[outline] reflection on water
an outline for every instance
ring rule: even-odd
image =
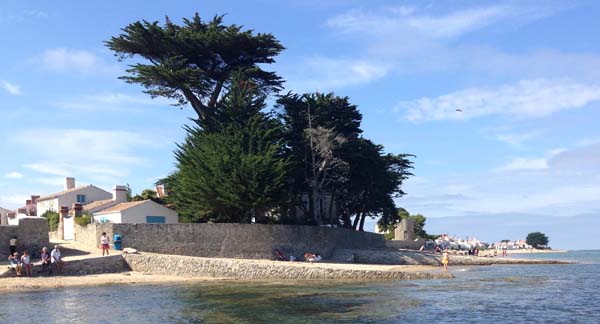
[[[422,322],[501,323],[547,323],[551,322],[600,323],[600,252],[588,252],[578,255],[589,262],[585,264],[567,265],[494,266],[451,269],[458,278],[451,280],[400,281],[377,283],[333,283],[329,282],[305,283],[251,283],[219,282],[174,286],[122,286],[60,289],[51,291],[4,294],[0,298],[4,311],[0,313],[0,323],[251,323],[372,323]],[[577,253],[570,253],[569,258],[578,258]]]

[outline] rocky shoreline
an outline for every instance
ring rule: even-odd
[[[0,291],[15,289],[48,289],[64,287],[121,284],[187,283],[192,282],[222,280],[251,281],[271,281],[275,280],[298,281],[317,280],[334,281],[366,281],[448,279],[454,278],[452,271],[452,266],[517,265],[528,265],[569,264],[574,263],[555,260],[538,260],[495,257],[482,257],[459,255],[450,255],[450,272],[440,271],[440,254],[406,250],[338,250],[330,261],[319,263],[295,262],[249,259],[208,258],[148,253],[113,255],[105,257],[94,255],[66,258],[65,273],[57,277],[15,278],[13,273],[4,268],[0,272]],[[40,269],[38,264],[34,268],[34,274]],[[357,263],[347,263],[350,257]]]

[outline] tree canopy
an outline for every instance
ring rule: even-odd
[[[269,210],[277,207],[285,201],[288,161],[282,156],[283,144],[275,135],[278,131],[275,121],[265,114],[251,108],[262,105],[255,100],[263,98],[254,87],[245,87],[244,82],[235,82],[218,108],[222,115],[213,124],[210,131],[197,126],[185,128],[188,134],[184,143],[179,145],[175,153],[177,170],[163,182],[170,188],[169,201],[188,221],[241,222],[249,223],[253,218],[260,217]],[[248,113],[246,120],[236,121],[238,111]]]
[[[548,245],[549,241],[548,237],[544,234],[540,232],[532,232],[527,235],[526,239],[526,243],[529,245],[533,246],[534,248],[538,248],[542,246],[544,246],[544,247]]]
[[[128,75],[120,77],[127,82],[139,84],[146,88],[145,92],[154,97],[164,97],[174,99],[181,105],[190,104],[198,115],[199,120],[203,120],[213,113],[224,89],[230,86],[232,74],[236,72],[243,72],[247,77],[261,92],[266,93],[280,90],[283,82],[277,74],[263,69],[263,65],[275,62],[274,57],[278,55],[284,48],[272,34],[255,33],[251,30],[243,30],[243,26],[233,25],[225,25],[223,21],[224,16],[215,16],[212,20],[203,21],[197,13],[190,19],[183,19],[183,25],[176,25],[167,18],[165,24],[161,26],[158,22],[138,21],[130,24],[122,29],[122,33],[106,42],[106,46],[113,51],[120,61],[132,58],[142,58],[142,62],[132,64],[127,71]]]
[[[198,115],[192,126],[186,126],[187,138],[175,149],[176,168],[172,175],[158,182],[165,185],[168,194],[165,203],[178,211],[183,221],[200,222],[248,222],[253,221],[341,226],[363,231],[366,218],[383,215],[387,220],[397,213],[394,199],[403,195],[402,184],[411,174],[413,155],[386,153],[383,147],[363,137],[361,126],[362,118],[357,106],[351,103],[349,98],[331,93],[288,93],[277,96],[275,107],[266,107],[268,96],[282,91],[283,79],[266,68],[284,48],[273,35],[246,30],[237,25],[225,25],[222,15],[205,21],[197,14],[180,25],[172,23],[167,17],[165,25],[143,20],[127,25],[120,34],[105,42],[120,60],[132,59],[133,63],[121,78],[127,82],[142,85],[150,96],[175,99],[180,106],[191,105]]]

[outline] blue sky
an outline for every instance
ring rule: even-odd
[[[599,214],[600,206],[600,70],[600,3],[593,1],[289,1],[128,1],[117,4],[107,1],[4,1],[0,5],[0,39],[3,45],[0,66],[0,206],[13,208],[21,205],[28,195],[49,193],[62,189],[64,176],[75,176],[79,184],[92,183],[106,188],[127,182],[138,192],[173,170],[173,148],[185,136],[182,127],[194,115],[191,109],[170,107],[167,100],[150,100],[139,88],[116,79],[125,69],[102,44],[128,23],[141,19],[163,21],[166,13],[175,23],[198,12],[205,18],[227,13],[226,22],[240,24],[257,31],[273,33],[288,48],[271,68],[287,80],[287,90],[333,92],[350,97],[363,113],[365,136],[384,145],[389,152],[416,154],[414,176],[404,187],[408,195],[398,200],[398,205],[431,218],[459,216],[503,220],[501,215],[568,216]],[[478,228],[474,226],[459,235],[476,235]]]

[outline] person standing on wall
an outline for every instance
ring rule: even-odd
[[[17,236],[13,236],[10,240],[9,242],[9,246],[11,255],[12,255],[16,252],[17,240]]]
[[[101,237],[100,239],[101,243],[102,255],[104,256],[106,252],[106,255],[109,255],[109,247],[110,249],[109,243],[109,239],[106,234],[106,232],[103,232]]]

